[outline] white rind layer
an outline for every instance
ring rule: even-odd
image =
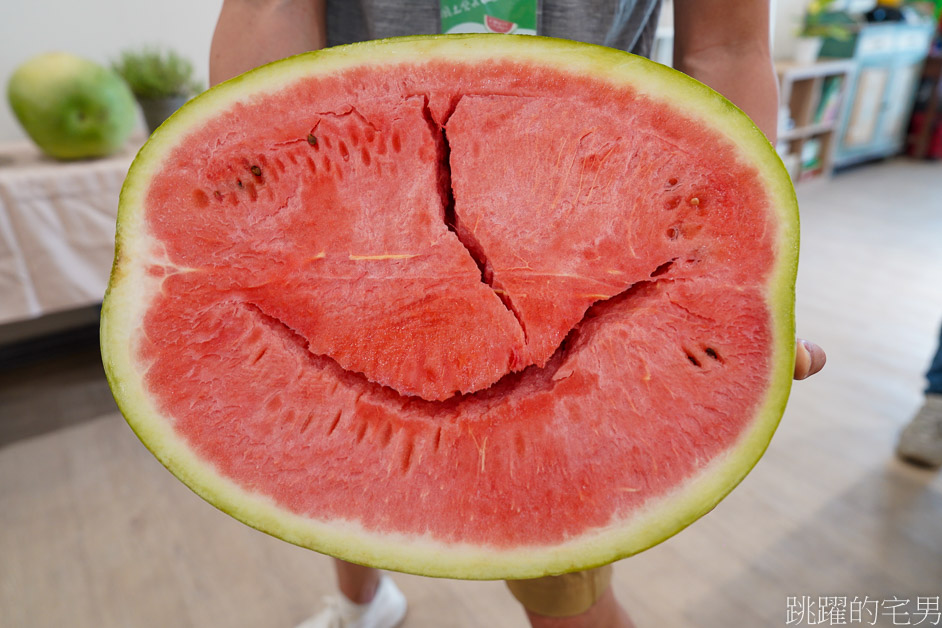
[[[686,76],[642,58],[605,48],[537,37],[471,35],[405,38],[358,44],[309,53],[251,71],[194,99],[157,130],[136,158],[122,191],[118,221],[115,263],[102,311],[101,342],[104,366],[121,412],[144,443],[171,472],[210,503],[249,525],[290,542],[357,563],[430,576],[473,579],[515,579],[562,573],[601,565],[637,553],[672,536],[710,510],[741,481],[765,451],[785,408],[794,368],[794,290],[798,253],[798,210],[791,182],[772,146],[750,120],[722,96]],[[148,263],[165,263],[158,244],[147,234],[141,209],[149,178],[179,140],[236,101],[244,101],[284,86],[297,78],[335,73],[353,67],[407,64],[430,58],[472,64],[509,59],[542,65],[634,89],[670,108],[682,103],[684,114],[727,136],[745,162],[754,165],[764,182],[778,218],[777,259],[768,283],[767,302],[773,317],[773,361],[769,387],[751,426],[724,455],[713,460],[700,474],[671,494],[652,502],[630,517],[552,547],[527,546],[511,549],[472,545],[446,544],[427,538],[372,532],[355,522],[319,521],[291,514],[266,497],[244,491],[195,454],[175,432],[142,385],[146,366],[135,360],[135,339],[150,300],[160,281],[145,274]]]

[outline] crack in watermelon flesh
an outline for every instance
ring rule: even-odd
[[[441,133],[440,156],[440,177],[443,201],[445,209],[445,221],[449,230],[453,232],[474,260],[481,273],[481,280],[493,289],[504,305],[514,316],[522,329],[525,345],[529,342],[525,321],[513,305],[510,295],[506,291],[494,288],[493,268],[488,262],[486,253],[474,234],[458,227],[458,219],[455,208],[454,193],[451,184],[451,176],[450,149],[445,128],[459,101],[460,97],[454,99],[449,109],[438,124],[433,118],[426,99],[425,114],[433,133]]]
[[[293,515],[374,533],[489,548],[551,547],[630,519],[699,475],[749,431],[770,386],[775,332],[767,298],[781,229],[760,175],[722,134],[650,99],[629,84],[617,88],[547,66],[520,68],[512,61],[454,67],[429,61],[403,69],[354,67],[339,73],[296,79],[278,90],[233,103],[180,135],[145,181],[142,206],[150,253],[144,264],[156,283],[132,347],[147,393],[176,436],[221,476]]]

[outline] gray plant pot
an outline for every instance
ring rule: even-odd
[[[151,133],[159,127],[165,120],[185,103],[190,98],[187,96],[179,96],[157,99],[149,99],[139,98],[138,101],[141,105],[148,128]]]

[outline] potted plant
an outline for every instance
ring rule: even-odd
[[[173,51],[162,51],[156,48],[145,48],[141,50],[131,50],[123,51],[118,60],[112,64],[115,71],[125,79],[142,108],[148,128],[152,132],[171,114],[194,95],[202,91],[202,86],[194,79],[192,62]]]
[[[835,21],[831,18],[835,15],[830,9],[836,0],[810,0],[806,7],[798,33],[794,55],[794,60],[800,64],[810,64],[817,60],[824,39],[831,38],[843,41],[851,37],[847,24]]]

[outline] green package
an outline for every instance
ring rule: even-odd
[[[539,15],[539,0],[441,0],[441,17],[442,33],[448,34],[459,33],[488,33],[536,35]]]

